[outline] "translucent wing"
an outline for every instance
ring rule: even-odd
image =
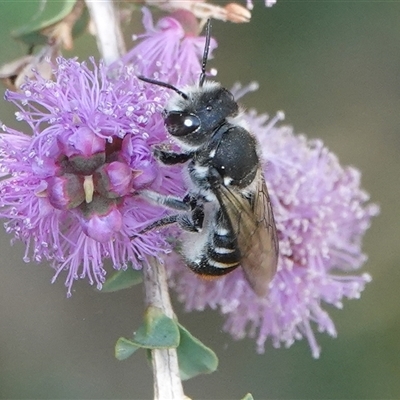
[[[229,219],[236,236],[242,256],[241,265],[248,281],[256,294],[261,297],[265,297],[268,292],[268,286],[276,271],[277,267],[279,248],[276,228],[271,204],[264,179],[260,173],[256,182],[256,191],[248,198],[238,191],[223,185],[219,186],[217,192],[221,206],[225,214]]]

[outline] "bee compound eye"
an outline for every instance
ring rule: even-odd
[[[200,126],[200,119],[195,115],[190,113],[180,112],[169,112],[165,119],[165,124],[169,133],[174,136],[185,136],[197,130]]]

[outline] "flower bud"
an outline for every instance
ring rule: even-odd
[[[71,174],[66,174],[58,177],[54,176],[46,179],[47,185],[47,194],[49,201],[52,205],[54,207],[61,210],[66,210],[74,208],[81,204],[85,198],[85,194],[83,188],[84,177]]]
[[[117,161],[115,161],[108,164],[105,164],[101,167],[97,169],[93,176],[93,179],[96,191],[103,196],[109,198],[116,198],[124,196],[131,192],[132,184],[132,170],[127,164]]]
[[[88,204],[87,203],[83,203],[80,208],[81,214],[80,222],[83,231],[86,235],[99,242],[104,243],[113,239],[114,234],[120,231],[122,226],[122,216],[115,201],[105,199],[99,196],[95,196],[92,202]]]
[[[90,129],[88,127],[82,126],[83,127],[78,127],[75,131],[58,137],[58,142],[60,147],[60,151],[68,157],[79,155],[89,157],[100,152],[104,152],[106,144],[105,140],[97,135]]]
[[[153,183],[157,176],[158,170],[157,166],[149,161],[145,161],[136,164],[138,169],[134,171],[133,176],[133,188],[137,190],[143,189]]]

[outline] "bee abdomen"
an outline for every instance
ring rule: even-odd
[[[188,261],[188,265],[191,270],[197,274],[204,276],[208,276],[210,277],[217,276],[221,276],[227,274],[237,268],[240,262],[230,263],[226,264],[226,263],[214,260],[208,254],[204,254],[200,260],[192,261]]]
[[[241,254],[238,247],[236,239],[232,235],[226,234],[221,234],[215,231],[212,236],[212,240],[208,244],[207,248],[207,252],[209,259],[222,266],[230,266],[237,265],[241,258]]]
[[[204,247],[200,257],[194,260],[188,260],[188,265],[195,273],[206,276],[220,276],[228,273],[239,266],[241,258],[241,254],[236,241],[228,232],[228,234],[216,231],[210,236],[209,240]]]

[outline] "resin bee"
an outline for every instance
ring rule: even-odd
[[[210,43],[210,20],[207,21],[206,40],[199,83],[179,89],[167,83],[140,76],[142,81],[168,88],[174,91],[163,112],[165,127],[183,151],[179,153],[160,148],[154,149],[154,155],[163,163],[169,165],[188,162],[187,169],[192,185],[187,195],[182,199],[143,190],[142,195],[158,204],[183,212],[165,217],[145,228],[141,233],[176,222],[186,231],[190,232],[182,243],[182,254],[188,266],[196,273],[205,277],[214,277],[224,275],[241,265],[248,282],[256,294],[261,297],[267,294],[268,286],[276,271],[278,259],[278,241],[273,212],[260,164],[259,146],[256,139],[247,129],[239,108],[231,92],[224,88],[219,83],[206,80],[206,67]]]

